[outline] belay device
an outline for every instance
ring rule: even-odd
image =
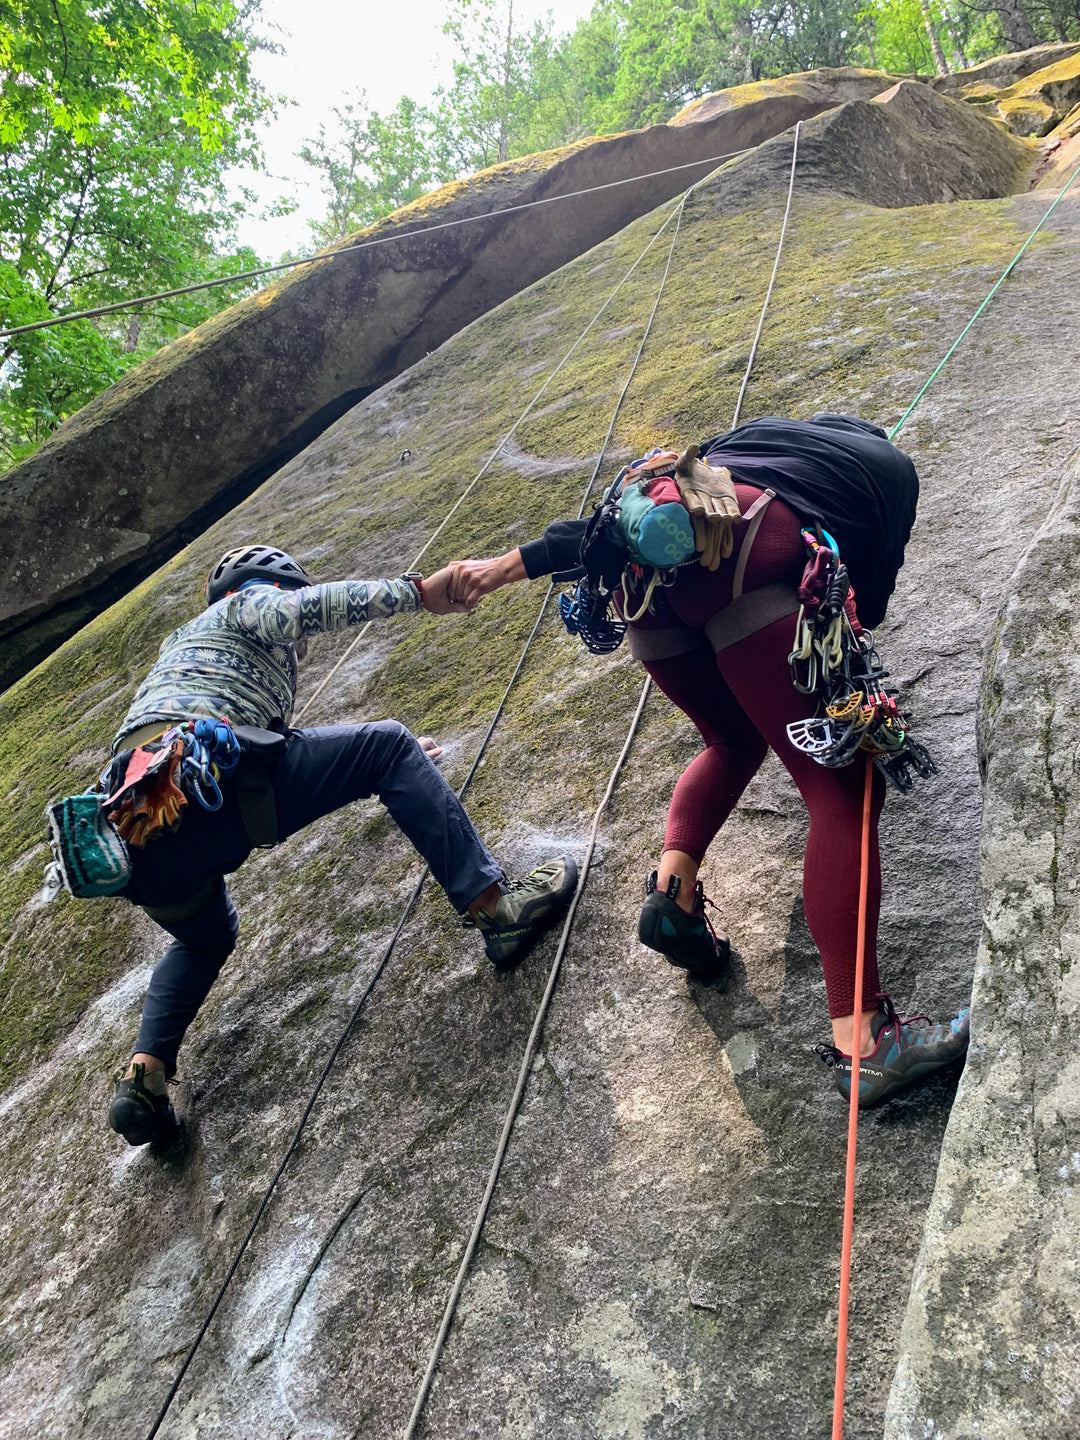
[[[827,531],[802,531],[810,556],[798,593],[801,602],[794,646],[789,658],[795,689],[819,696],[825,713],[787,725],[789,742],[823,766],[834,768],[849,764],[860,749],[870,754],[878,768],[902,793],[911,790],[916,776],[926,778],[938,772],[929,751],[910,736],[911,719],[898,706],[896,690],[885,685],[888,673],[882,666],[871,632],[860,626],[845,566],[841,563],[836,544]]]

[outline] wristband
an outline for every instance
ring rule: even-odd
[[[421,572],[404,572],[400,578],[410,582],[416,588],[420,601],[422,607],[423,604],[423,576]]]

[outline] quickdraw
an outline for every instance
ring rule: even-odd
[[[938,768],[926,748],[910,736],[911,720],[899,707],[897,691],[885,684],[888,674],[882,665],[871,632],[863,628],[858,619],[854,596],[835,541],[826,531],[802,531],[809,558],[798,592],[800,602],[795,641],[789,659],[795,689],[819,697],[824,713],[787,725],[788,738],[794,747],[828,769],[850,764],[862,749],[900,792],[910,791],[916,777],[929,778]]]

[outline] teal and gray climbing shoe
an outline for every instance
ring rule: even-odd
[[[523,879],[503,883],[501,896],[492,915],[481,909],[475,920],[467,916],[462,920],[466,928],[477,928],[483,936],[487,957],[497,969],[506,970],[516,966],[539,936],[565,911],[576,888],[578,873],[577,864],[570,857],[559,857],[546,862],[533,870]]]
[[[915,1083],[955,1067],[965,1058],[969,1042],[969,1010],[964,1008],[951,1022],[935,1024],[926,1016],[918,1015],[903,1019],[898,1016],[889,995],[880,995],[878,1011],[870,1023],[876,1049],[859,1061],[859,1110],[874,1109]],[[818,1045],[814,1050],[833,1071],[837,1089],[845,1101],[850,1100],[852,1057],[831,1045]]]
[[[119,1071],[115,1091],[109,1110],[109,1126],[132,1146],[148,1144],[161,1151],[168,1148],[180,1137],[180,1126],[167,1094],[147,1087],[144,1063],[138,1062],[131,1067],[133,1074],[125,1079]]]
[[[646,879],[646,899],[639,918],[638,937],[644,945],[662,954],[672,965],[686,970],[693,979],[708,984],[726,971],[730,960],[730,942],[717,936],[705,913],[706,899],[701,881],[696,883],[692,913],[688,914],[675,903],[682,883],[678,876],[671,877],[664,893],[657,889],[657,871],[653,870]]]

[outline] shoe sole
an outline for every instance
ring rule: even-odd
[[[563,882],[558,891],[545,894],[526,903],[519,917],[520,939],[513,940],[509,947],[501,949],[498,955],[493,955],[484,943],[487,957],[494,968],[500,971],[509,971],[516,968],[547,929],[565,912],[576,889],[578,878],[577,863],[568,857],[565,863]]]
[[[716,941],[714,956],[703,965],[693,963],[683,956],[671,953],[672,940],[661,932],[662,911],[659,906],[650,905],[647,901],[639,917],[638,936],[641,943],[660,954],[674,967],[685,970],[690,978],[706,984],[718,978],[727,970],[730,960],[730,942],[726,939]]]

